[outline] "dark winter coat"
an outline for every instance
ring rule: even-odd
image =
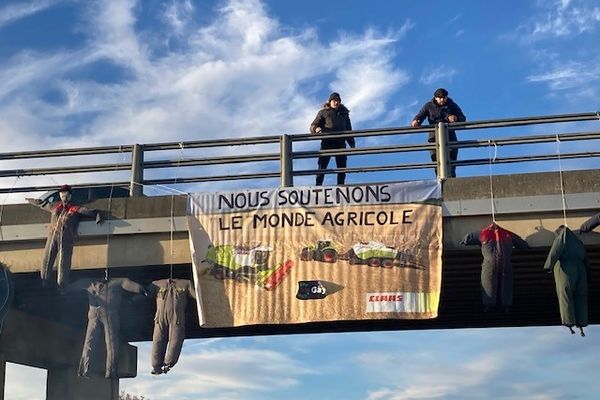
[[[461,243],[465,245],[480,245],[483,258],[481,275],[482,301],[485,306],[489,306],[498,304],[507,307],[512,305],[513,289],[513,273],[511,261],[512,252],[514,247],[525,250],[529,248],[527,242],[517,235],[494,224],[493,223],[479,232],[475,231],[466,235]]]
[[[0,262],[0,334],[2,331],[4,323],[9,311],[13,299],[14,293],[14,289],[12,279],[12,275],[6,266]]]
[[[352,130],[351,122],[349,116],[349,110],[342,104],[339,105],[337,109],[332,108],[326,103],[322,109],[317,114],[310,126],[310,131],[315,134],[317,126],[323,129],[321,133],[325,133],[343,131],[348,131]],[[351,138],[339,138],[323,139],[321,145],[321,149],[332,149],[345,148],[345,142],[347,141],[350,147],[355,147],[355,139],[350,137]]]
[[[465,122],[466,118],[459,106],[449,97],[443,106],[438,105],[433,99],[425,104],[412,120],[417,120],[421,125],[427,117],[429,125],[441,122],[448,122],[448,116],[452,115],[456,116],[458,122]],[[457,140],[455,132],[452,129],[449,133],[449,140],[453,141]],[[429,142],[435,141],[435,133],[431,132],[429,134]]]
[[[589,263],[584,245],[574,233],[568,228],[563,226],[558,231],[544,265],[544,270],[554,273],[555,282],[562,323],[570,327],[574,326],[583,327],[588,326],[588,309],[587,290]]]

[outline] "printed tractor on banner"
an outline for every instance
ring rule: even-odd
[[[332,246],[332,240],[324,239],[317,242],[316,246],[310,246],[303,248],[300,255],[300,259],[303,261],[312,261],[312,260],[329,263],[333,263],[337,261],[338,257],[338,251]]]
[[[372,267],[381,267],[385,268],[400,267],[406,267],[418,269],[425,269],[426,267],[418,262],[416,258],[413,254],[390,247],[382,243],[373,241],[356,243],[343,257],[351,264],[364,265],[368,265]]]
[[[204,261],[208,262],[211,266],[209,272],[211,275],[218,279],[232,278],[240,282],[255,282],[258,277],[259,271],[269,270],[268,262],[270,253],[273,249],[269,246],[264,246],[260,245],[252,246],[228,245],[221,245],[219,246],[209,246]]]
[[[301,261],[317,261],[330,263],[334,263],[340,260],[348,261],[352,265],[368,265],[372,267],[381,267],[385,268],[400,267],[405,267],[419,269],[426,269],[426,266],[418,262],[416,257],[412,254],[408,252],[399,250],[376,241],[362,242],[355,244],[346,252],[339,252],[332,244],[332,240],[319,240],[316,246],[310,246],[302,249],[300,257]]]

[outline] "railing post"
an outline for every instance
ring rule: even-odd
[[[436,149],[437,177],[440,179],[444,179],[448,178],[449,174],[449,152],[448,143],[449,141],[448,128],[447,124],[443,122],[439,122],[436,127],[435,133],[436,137]]]
[[[289,135],[286,134],[282,134],[280,140],[280,169],[281,187],[289,187],[293,186],[293,164],[292,145],[292,141]]]
[[[143,145],[138,144],[134,144],[132,151],[132,165],[131,172],[130,189],[129,193],[131,197],[139,197],[143,195],[143,186],[144,177],[143,179],[144,171],[144,154]]]

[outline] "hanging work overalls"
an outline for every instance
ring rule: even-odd
[[[71,261],[74,242],[77,236],[77,232],[80,216],[95,218],[98,223],[100,220],[100,215],[96,210],[92,210],[70,203],[59,202],[55,205],[47,204],[39,204],[31,200],[30,203],[51,213],[51,220],[41,268],[41,278],[44,283],[47,283],[48,279],[56,258],[58,254],[57,281],[59,286],[68,284],[71,265]]]
[[[146,294],[144,287],[126,278],[114,278],[107,280],[81,279],[68,286],[67,291],[85,290],[88,294],[89,301],[88,322],[79,368],[79,376],[87,376],[89,371],[90,357],[95,347],[102,343],[100,332],[104,331],[106,350],[106,363],[105,378],[112,378],[117,377],[120,322],[119,312],[123,293],[128,292],[136,294]]]
[[[513,246],[520,249],[525,250],[529,248],[527,242],[517,235],[498,226],[494,223],[479,231],[469,233],[461,242],[461,244],[468,245],[480,245],[483,258],[481,275],[482,301],[486,312],[492,305],[501,305],[507,312],[512,304],[513,292],[513,273],[511,261]]]
[[[156,312],[154,321],[154,325],[152,349],[152,374],[159,374],[167,372],[177,363],[185,336],[185,312],[188,296],[195,299],[196,295],[194,287],[191,281],[182,279],[164,279],[152,282],[148,287],[148,296],[152,296],[156,297]]]
[[[589,263],[584,245],[574,233],[567,227],[561,226],[557,231],[557,235],[553,243],[543,268],[549,273],[553,272],[554,276],[562,324],[570,328],[576,326],[582,328],[588,325],[587,280],[588,282]]]

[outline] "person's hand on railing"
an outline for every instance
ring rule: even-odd
[[[453,122],[457,122],[458,120],[457,116],[453,115],[448,115],[447,120],[448,118],[448,122],[453,123]]]
[[[417,127],[421,125],[421,122],[420,121],[415,119],[415,120],[412,121],[411,124],[412,127]]]
[[[317,127],[316,129],[315,127],[315,133],[317,133],[317,134],[322,132],[322,128],[321,127]]]

